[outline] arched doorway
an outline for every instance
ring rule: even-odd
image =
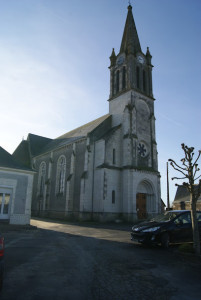
[[[145,180],[141,182],[140,183],[138,186],[136,196],[136,210],[138,219],[145,219],[147,218],[147,214],[149,211],[153,211],[153,205],[154,207],[153,198],[153,194],[154,196],[152,185],[147,181]]]

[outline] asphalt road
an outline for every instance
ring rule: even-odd
[[[129,227],[121,225],[78,225],[32,220],[32,225],[38,226],[36,230],[11,231],[4,233],[6,245],[6,270],[3,290],[0,296],[1,300],[58,300],[108,300],[124,300],[137,299],[142,300],[151,299],[196,300],[201,299],[201,259],[185,254],[180,254],[175,246],[167,250],[158,247],[144,247],[130,241]]]

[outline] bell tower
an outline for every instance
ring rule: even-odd
[[[109,108],[109,112],[112,116],[112,127],[120,125],[122,129],[122,167],[141,170],[148,170],[152,172],[158,171],[157,152],[157,147],[155,133],[154,98],[152,88],[152,58],[148,46],[145,55],[142,51],[135,23],[132,11],[132,6],[129,5],[122,39],[119,53],[116,55],[114,48],[110,57],[110,85]]]
[[[128,12],[125,26],[120,49],[119,53],[116,56],[114,48],[110,57],[110,68],[110,93],[109,100],[110,100],[132,89],[149,97],[153,98],[152,85],[152,67],[151,61],[152,57],[148,47],[145,55],[142,51],[136,28],[132,12],[132,7],[130,4],[128,7]]]
[[[160,174],[158,171],[158,157],[155,130],[154,100],[152,88],[152,57],[148,47],[145,54],[142,51],[132,11],[132,6],[129,5],[119,53],[116,54],[114,48],[110,57],[110,84],[109,107],[109,113],[111,117],[111,128],[110,132],[112,149],[108,147],[110,157],[114,148],[119,155],[119,159],[115,166],[110,166],[110,170],[112,178],[119,178],[117,185],[113,190],[118,189],[121,198],[119,202],[121,212],[126,215],[128,219],[136,218],[146,218],[148,214],[152,215],[159,212],[161,207],[160,188]]]

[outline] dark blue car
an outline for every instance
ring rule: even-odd
[[[164,214],[156,216],[156,217],[149,221],[143,222],[139,224],[132,227],[131,240],[146,244],[161,244],[164,248],[168,247],[170,243],[177,243],[192,242],[193,240],[192,226],[191,219],[191,215],[190,211],[183,210],[178,210],[176,211],[169,211]],[[200,235],[201,237],[201,211],[197,211],[197,218],[199,227]]]
[[[4,239],[1,235],[0,233],[0,290],[2,289],[3,281],[4,265]]]

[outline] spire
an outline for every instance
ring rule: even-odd
[[[114,48],[113,47],[112,53],[110,57],[111,65],[110,67],[114,66],[116,61],[116,56]]]
[[[147,50],[146,55],[148,64],[151,65],[151,61],[152,57],[149,50],[149,47],[147,47]]]
[[[137,52],[141,52],[141,48],[137,32],[133,16],[132,11],[132,7],[130,4],[128,7],[128,12],[125,26],[122,40],[120,49],[120,53],[122,53],[124,52],[136,54]]]

